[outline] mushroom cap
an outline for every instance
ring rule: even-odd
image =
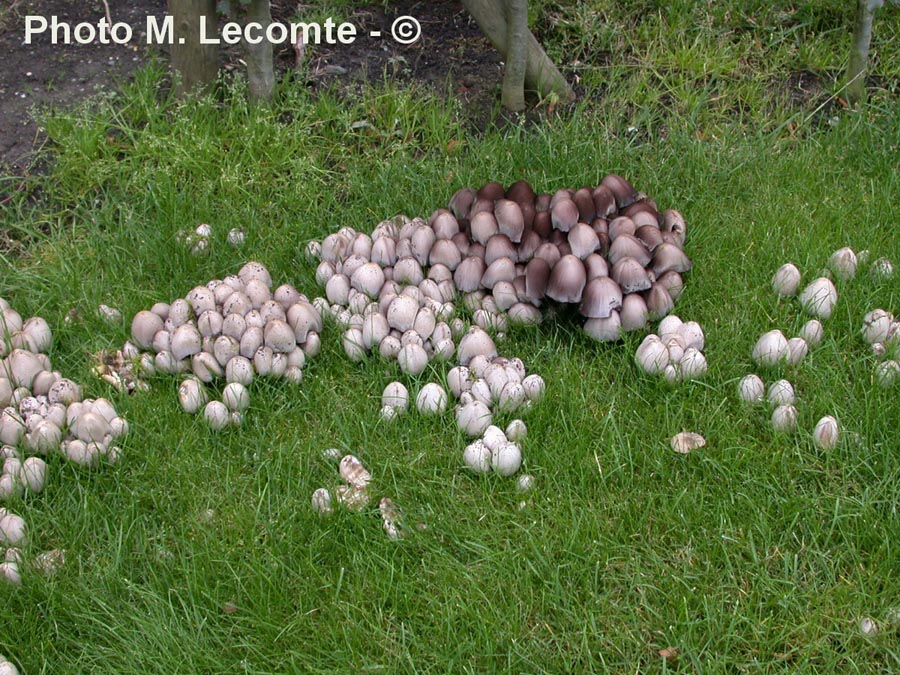
[[[573,193],[571,198],[578,208],[579,217],[579,221],[583,223],[588,223],[592,221],[596,214],[596,209],[592,195],[592,189],[587,187],[581,187]]]
[[[180,361],[201,351],[202,343],[202,337],[200,333],[194,325],[189,323],[185,323],[178,327],[172,336],[171,343],[171,350],[175,358]]]
[[[370,298],[376,298],[385,281],[384,273],[382,267],[376,263],[372,262],[368,262],[357,268],[351,277],[351,286]]]
[[[457,358],[460,365],[467,366],[475,355],[482,355],[488,358],[492,358],[498,355],[497,349],[493,340],[487,332],[476,326],[472,326],[465,335],[461,338],[457,348]]]
[[[490,238],[499,232],[499,228],[494,214],[488,211],[482,211],[475,214],[471,219],[470,226],[471,240],[480,244],[486,245]]]
[[[616,262],[612,267],[610,271],[609,276],[620,286],[624,293],[632,293],[650,289],[653,284],[645,268],[636,259],[629,257],[623,257]]]
[[[582,259],[586,258],[599,248],[600,244],[599,238],[591,226],[579,221],[569,232],[567,240],[571,248],[573,254]]]
[[[820,319],[826,319],[830,317],[836,304],[838,297],[837,291],[832,281],[825,277],[820,277],[811,282],[799,295],[800,302],[806,312]]]
[[[146,310],[142,310],[137,313],[132,320],[131,331],[132,339],[136,345],[142,349],[150,349],[154,336],[158,331],[163,329],[163,319],[156,314]]]
[[[516,277],[515,263],[509,257],[503,257],[496,260],[488,266],[481,278],[481,286],[488,289],[492,289],[497,282],[502,281],[512,282]]]
[[[673,300],[677,300],[680,296],[684,287],[684,283],[683,279],[679,273],[674,271],[670,271],[657,278],[657,282],[669,291],[669,293]]]
[[[616,237],[611,244],[607,256],[610,264],[614,266],[621,259],[627,257],[636,259],[641,266],[645,267],[650,263],[651,257],[650,253],[644,243],[632,235],[622,233]]]
[[[801,281],[801,274],[798,268],[792,263],[785,263],[776,272],[772,280],[772,287],[775,293],[781,296],[787,297],[796,295]]]
[[[618,216],[607,223],[607,233],[611,242],[623,235],[635,235],[636,229],[635,223],[630,217],[624,216]]]
[[[836,447],[840,439],[840,430],[837,420],[832,416],[828,415],[821,418],[816,425],[813,432],[813,440],[815,445],[819,448],[825,450],[830,450]]]
[[[426,415],[443,413],[446,409],[448,397],[446,391],[437,383],[432,382],[424,385],[417,395],[416,400],[417,410],[422,414]]]
[[[291,353],[296,347],[296,334],[289,324],[285,321],[275,319],[268,322],[263,330],[263,336],[264,344],[276,353]],[[257,345],[250,355],[251,358],[261,345]]]
[[[592,198],[594,202],[596,216],[607,217],[615,213],[617,209],[616,198],[614,194],[607,185],[602,184],[592,190]]]
[[[686,256],[682,250],[673,244],[667,243],[663,243],[656,247],[653,254],[650,266],[656,277],[658,278],[667,272],[672,271],[683,273],[690,270],[692,264],[690,259]]]
[[[459,292],[468,293],[478,290],[481,286],[481,280],[486,268],[485,262],[481,257],[469,256],[464,259],[455,270],[453,276],[453,280]]]
[[[617,208],[622,209],[628,207],[637,199],[637,193],[631,183],[621,176],[617,174],[609,174],[602,179],[601,184],[610,190],[615,197]]]
[[[831,256],[829,260],[829,267],[838,279],[846,282],[855,276],[858,265],[858,259],[854,251],[848,247],[844,247],[835,251]]]
[[[568,232],[578,223],[579,217],[578,207],[572,199],[567,197],[559,200],[553,205],[550,212],[553,228],[562,232]]]
[[[589,318],[608,318],[615,310],[622,308],[623,298],[622,291],[618,284],[609,277],[597,277],[587,283],[584,289],[579,310],[582,315]]]
[[[620,317],[623,331],[628,332],[642,330],[646,327],[649,314],[646,303],[643,298],[639,293],[628,293],[623,296]]]
[[[547,297],[562,303],[574,303],[580,301],[586,282],[586,272],[583,262],[576,256],[569,254],[561,258],[551,270],[546,292]]]
[[[407,295],[399,295],[393,299],[388,307],[387,315],[387,319],[389,326],[402,332],[409,330],[413,327],[419,308],[419,303],[413,298]]]
[[[464,405],[457,407],[455,413],[455,417],[457,425],[462,432],[471,437],[480,436],[492,422],[492,416],[491,411],[487,404],[478,400],[474,400]]]
[[[485,248],[484,260],[485,264],[489,266],[498,259],[505,257],[511,259],[514,263],[517,259],[517,251],[515,246],[506,234],[497,234],[492,236]]]
[[[272,279],[270,273],[262,263],[251,261],[242,266],[238,273],[238,277],[246,284],[251,280],[258,280],[263,282],[267,287],[271,287],[272,283]]]
[[[397,360],[402,372],[411,375],[417,375],[423,372],[427,366],[428,362],[428,355],[422,346],[414,342],[402,346],[397,356]]]
[[[784,361],[787,355],[788,345],[788,341],[780,330],[775,329],[766,333],[761,336],[753,348],[751,355],[754,361],[761,366],[773,366]]]
[[[499,232],[507,236],[511,242],[518,243],[521,239],[525,229],[524,216],[520,205],[515,201],[507,199],[499,199],[494,206],[494,214]]]
[[[381,402],[383,407],[390,407],[395,408],[401,411],[405,411],[408,407],[409,401],[409,393],[407,388],[401,382],[395,381],[388,384],[383,390]]]
[[[454,193],[449,201],[448,207],[450,211],[457,219],[466,217],[476,197],[476,193],[474,189],[469,187],[465,187],[459,189]]]
[[[622,331],[619,311],[613,310],[608,317],[602,318],[591,318],[586,321],[584,327],[584,331],[591,337],[599,341],[608,342],[614,342],[620,340]]]
[[[649,315],[651,319],[661,319],[671,312],[674,307],[674,301],[665,286],[658,283],[653,283],[648,291],[645,292],[644,298],[648,308]]]

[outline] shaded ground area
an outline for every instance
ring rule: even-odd
[[[32,151],[42,143],[41,134],[31,115],[35,107],[72,105],[89,96],[111,88],[154,55],[165,55],[165,47],[146,46],[147,15],[164,16],[166,0],[108,0],[111,21],[131,24],[135,35],[130,44],[53,45],[48,34],[41,35],[29,45],[25,44],[26,16],[52,17],[73,24],[86,21],[95,24],[106,14],[103,2],[73,3],[69,0],[14,0],[0,11],[0,145],[0,172],[22,173],[28,168]],[[337,86],[351,96],[366,78],[380,79],[384,72],[400,81],[418,81],[484,108],[493,105],[502,70],[500,58],[457,2],[393,2],[387,11],[382,4],[358,10],[342,19],[353,21],[359,32],[366,34],[351,45],[309,47],[303,55],[303,66],[310,87]],[[408,47],[398,44],[388,36],[394,18],[404,15],[414,16],[422,25],[422,39]],[[273,0],[273,18],[277,21],[297,20],[296,3]],[[296,67],[297,56],[293,48],[287,46],[276,51],[280,71]],[[221,55],[225,70],[241,69],[240,50],[232,48]],[[382,38],[369,38],[368,32],[380,29]]]

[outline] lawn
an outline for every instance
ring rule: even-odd
[[[900,396],[874,382],[875,356],[859,336],[864,313],[879,307],[900,314],[900,275],[874,279],[863,265],[855,279],[837,283],[839,299],[822,344],[797,366],[759,372],[767,382],[786,376],[797,390],[797,433],[774,433],[766,406],[747,407],[736,398],[738,380],[756,369],[749,356],[757,337],[775,327],[795,336],[807,318],[795,298],[777,298],[769,284],[777,267],[792,260],[811,281],[843,245],[900,263],[900,98],[899,7],[885,7],[876,21],[870,100],[858,110],[842,106],[840,75],[846,61],[853,2],[673,2],[533,2],[532,26],[555,59],[579,83],[580,101],[568,109],[545,101],[527,116],[492,115],[487,123],[441,93],[384,80],[352,100],[330,91],[314,96],[296,80],[283,82],[271,110],[248,109],[241,82],[229,84],[215,100],[172,101],[162,66],[141,70],[131,85],[73,110],[45,114],[48,168],[0,212],[10,248],[1,254],[0,293],[24,316],[43,315],[54,329],[53,366],[83,385],[88,396],[107,396],[131,424],[119,465],[87,471],[53,455],[44,493],[11,499],[5,506],[26,519],[31,535],[26,555],[64,548],[67,563],[50,579],[24,568],[22,587],[0,586],[0,650],[26,673],[239,673],[890,672],[900,668],[900,461]],[[672,388],[639,372],[632,359],[643,333],[606,345],[587,338],[577,317],[561,311],[538,327],[512,329],[498,347],[547,380],[546,399],[527,413],[523,471],[535,476],[535,488],[523,496],[514,479],[473,475],[462,467],[463,438],[451,415],[380,420],[380,395],[386,383],[399,378],[413,390],[446,374],[440,365],[413,379],[378,357],[351,364],[332,323],[323,332],[321,353],[306,364],[302,385],[256,380],[243,426],[215,432],[179,408],[176,376],[154,376],[151,391],[127,397],[91,374],[91,354],[123,345],[133,314],[258,259],[281,282],[320,296],[305,244],[346,225],[367,232],[396,213],[426,217],[461,187],[526,179],[540,192],[596,184],[609,172],[622,174],[661,206],[683,212],[693,267],[675,313],[703,325],[710,368],[704,379]],[[408,535],[398,542],[385,537],[377,507],[320,518],[309,506],[314,489],[338,484],[337,467],[321,453],[332,446],[359,456],[373,475],[373,489],[402,508]],[[840,420],[843,440],[829,452],[812,444],[812,427],[825,414]],[[204,222],[213,226],[208,255],[194,256],[177,235]],[[683,429],[703,433],[708,445],[685,457],[671,451],[668,438]],[[109,323],[96,313],[101,302],[122,310],[122,321]],[[226,244],[230,228],[247,233],[240,249]],[[800,73],[816,84],[811,94],[795,90]],[[864,617],[876,622],[874,635],[860,630]]]

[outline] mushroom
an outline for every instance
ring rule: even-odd
[[[786,263],[779,268],[773,277],[772,282],[772,288],[776,294],[787,297],[796,295],[798,291],[801,280],[801,274],[798,268],[792,263]]]
[[[407,388],[400,382],[395,381],[388,384],[383,391],[381,401],[383,407],[388,407],[393,408],[400,412],[407,411],[409,400],[409,394]]]
[[[638,348],[635,355],[635,361],[639,368],[649,375],[661,375],[669,361],[669,352],[666,346],[657,335],[651,334],[646,336]]]
[[[808,346],[805,340],[801,337],[795,337],[788,340],[787,346],[786,363],[793,366],[799,364],[808,352]]]
[[[437,414],[443,413],[446,408],[447,402],[447,394],[441,386],[435,383],[428,383],[421,389],[416,398],[416,405],[419,412],[426,415]]]
[[[35,352],[46,352],[50,347],[52,343],[52,333],[48,323],[42,317],[31,317],[25,321],[21,328],[21,332],[26,336],[26,343],[30,351]]]
[[[179,400],[183,409],[190,414],[195,414],[207,403],[208,399],[205,389],[200,381],[192,378],[188,378],[182,382],[179,388],[178,393]]]
[[[831,256],[829,260],[829,267],[838,279],[845,281],[852,279],[856,273],[858,264],[858,260],[854,251],[848,247],[844,247],[835,251]]]
[[[614,342],[620,339],[622,331],[620,315],[618,311],[613,310],[607,318],[591,318],[586,321],[584,327],[584,331],[591,337],[599,341],[608,342]]]
[[[738,386],[738,394],[740,399],[746,403],[754,404],[762,401],[765,393],[765,387],[764,383],[760,377],[754,374],[750,374],[741,379]]]
[[[673,450],[680,454],[687,454],[706,445],[706,441],[703,436],[695,432],[680,432],[670,439],[670,444]]]
[[[230,417],[229,411],[225,404],[219,401],[211,401],[204,407],[204,417],[211,428],[215,431],[223,429],[228,424]]]
[[[472,326],[460,340],[457,350],[457,358],[460,365],[467,366],[476,355],[482,355],[488,358],[492,358],[498,355],[497,348],[489,334],[482,329],[476,326]]]
[[[409,343],[401,348],[397,356],[397,360],[402,372],[411,375],[418,375],[424,371],[428,363],[428,356],[423,347],[415,343]]]
[[[840,436],[839,426],[837,420],[832,416],[824,416],[819,420],[814,429],[813,434],[813,441],[816,447],[825,450],[830,450],[835,448],[839,442]]]
[[[628,294],[647,290],[651,288],[652,282],[645,268],[636,259],[629,257],[622,257],[612,267],[609,275],[621,288],[624,293]]]
[[[479,436],[484,433],[485,429],[491,425],[492,419],[491,411],[487,404],[481,401],[473,400],[473,401],[457,407],[455,413],[455,417],[457,425],[462,432],[471,437]]]
[[[775,329],[766,333],[761,336],[753,348],[751,355],[754,362],[761,366],[772,367],[786,360],[788,349],[788,341],[780,330]]]
[[[157,332],[163,329],[163,320],[156,314],[150,311],[143,310],[138,312],[133,318],[131,328],[131,336],[136,345],[142,349],[149,349],[152,344],[154,336]]]
[[[796,428],[798,415],[796,408],[790,404],[776,407],[772,414],[771,423],[775,431],[783,433],[790,433]]]
[[[768,389],[767,398],[770,404],[776,406],[793,405],[795,401],[795,396],[793,387],[788,380],[782,379],[771,384]]]
[[[888,338],[894,318],[892,314],[882,309],[876,309],[867,313],[863,319],[863,326],[861,332],[864,340],[869,344],[884,343]]]
[[[466,447],[463,454],[463,462],[469,469],[477,473],[489,473],[492,463],[492,454],[481,439],[477,439]]]
[[[546,296],[561,303],[571,303],[580,302],[586,282],[586,272],[583,262],[576,256],[570,254],[564,256],[552,267],[546,291]]]
[[[514,475],[519,469],[522,463],[522,455],[521,450],[518,444],[513,442],[507,442],[495,451],[491,451],[491,465],[494,471],[500,475],[506,477]]]
[[[584,289],[579,310],[584,317],[604,319],[608,317],[616,310],[621,309],[623,302],[622,291],[618,284],[609,277],[596,277],[587,283]]]
[[[823,325],[816,319],[812,319],[804,324],[800,331],[800,337],[805,340],[809,348],[815,348],[821,343],[824,333]]]
[[[825,277],[820,277],[815,280],[806,287],[800,294],[799,299],[805,311],[819,319],[826,319],[830,317],[838,298],[837,291],[832,281]]]

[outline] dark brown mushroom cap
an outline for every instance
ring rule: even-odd
[[[473,203],[467,217],[470,222],[477,213],[486,212],[492,213],[494,202],[491,200],[478,197]]]
[[[572,198],[578,209],[580,222],[590,223],[596,215],[596,210],[592,196],[592,189],[584,187],[575,191]]]
[[[521,239],[525,228],[524,217],[521,209],[517,202],[506,199],[500,199],[495,204],[494,214],[500,233],[505,234],[513,242],[518,243]]]
[[[485,271],[486,266],[482,258],[471,256],[465,258],[458,266],[454,272],[453,276],[453,280],[459,292],[464,293],[469,293],[478,290],[481,286],[481,279]]]
[[[661,319],[670,313],[674,307],[674,302],[666,287],[657,282],[652,284],[650,289],[644,292],[644,297],[648,310],[649,317],[654,320]]]
[[[490,265],[486,269],[481,278],[481,286],[487,289],[492,289],[497,282],[504,281],[512,282],[516,277],[515,263],[509,257],[503,257],[496,260]]]
[[[670,270],[681,273],[689,271],[692,265],[691,261],[678,246],[670,243],[663,243],[654,250],[650,266],[657,279]]]
[[[579,218],[578,207],[571,199],[564,198],[557,201],[555,205],[551,207],[551,219],[554,229],[564,232],[568,232],[577,223]]]
[[[451,212],[446,209],[439,209],[434,212],[429,220],[429,224],[435,234],[437,239],[450,239],[460,231],[458,220]]]
[[[501,184],[495,181],[491,181],[484,184],[478,191],[477,196],[480,198],[488,199],[494,201],[504,198],[505,194],[505,190]]]
[[[609,276],[609,267],[605,258],[601,255],[597,253],[593,253],[584,259],[587,282],[595,278]]]
[[[639,293],[631,293],[624,295],[620,314],[622,330],[628,332],[633,331],[642,330],[646,327],[648,320],[648,309],[646,303],[643,298]]]
[[[538,247],[544,242],[536,232],[532,231],[527,233],[517,247],[517,260],[520,262],[528,262],[533,256]]]
[[[465,187],[456,191],[451,198],[448,205],[449,210],[457,219],[467,216],[476,197],[475,191],[469,187]]]
[[[541,193],[536,196],[534,204],[537,213],[549,211],[550,209],[550,203],[552,196],[547,193]]]
[[[551,271],[551,267],[544,258],[535,257],[526,265],[525,274],[525,297],[533,303],[542,301],[546,295],[546,291]]]
[[[573,303],[580,302],[586,281],[586,272],[582,261],[576,256],[570,254],[562,257],[552,269],[546,292],[547,297],[562,303]]]
[[[585,285],[579,310],[582,315],[589,318],[607,318],[615,310],[621,309],[623,297],[621,288],[610,277],[596,277]]]
[[[596,216],[609,217],[616,213],[617,207],[615,196],[611,190],[606,185],[602,185],[595,188],[592,192],[592,197],[594,202]]]
[[[634,236],[644,243],[647,247],[649,251],[653,252],[659,245],[663,243],[663,237],[659,227],[651,225],[644,225],[637,228]]]
[[[577,224],[569,231],[567,240],[573,254],[583,260],[599,248],[599,238],[590,225],[588,225],[582,222]]]
[[[635,258],[623,257],[614,264],[610,271],[610,276],[622,289],[624,293],[631,293],[646,290],[650,288],[652,283],[646,269]]]
[[[557,263],[562,256],[557,246],[549,242],[545,242],[535,251],[534,258],[540,258],[546,261],[551,269]]]
[[[446,266],[451,271],[455,270],[462,260],[462,254],[453,241],[449,239],[438,239],[433,245],[429,254],[429,264],[433,266],[439,264]]]
[[[472,241],[485,245],[491,237],[499,232],[499,228],[495,217],[493,213],[482,211],[473,216],[470,223],[471,237]]]
[[[682,276],[678,272],[670,271],[665,273],[657,279],[657,283],[666,288],[673,300],[677,300],[683,291],[684,283]]]
[[[606,186],[612,192],[615,197],[617,206],[620,210],[630,206],[637,198],[637,192],[630,182],[621,176],[616,174],[609,174],[602,179],[601,185]]]
[[[610,238],[608,234],[603,232],[599,232],[598,235],[599,244],[598,247],[597,252],[603,255],[607,255],[609,251],[611,244]]]
[[[533,229],[534,218],[536,213],[533,203],[521,203],[519,206],[522,212],[524,225],[524,230],[523,235],[529,232]]]
[[[609,222],[606,218],[600,217],[595,217],[590,223],[593,230],[599,235],[603,234],[608,235],[609,233]]]
[[[543,239],[547,239],[553,230],[551,216],[549,211],[545,210],[546,211],[537,211],[534,218],[532,230],[536,233]]]
[[[485,247],[485,251],[484,258],[486,265],[490,266],[494,261],[500,258],[506,257],[515,261],[517,257],[516,247],[505,234],[500,233],[492,236]]]
[[[506,198],[517,202],[521,205],[525,203],[533,204],[535,198],[535,194],[532,188],[528,182],[524,180],[518,180],[510,185],[506,192]]]
[[[621,234],[634,235],[636,230],[636,226],[632,219],[626,216],[619,216],[608,222],[608,233],[611,241],[615,241]]]
[[[642,266],[646,266],[650,262],[651,256],[649,251],[643,243],[634,236],[625,234],[620,234],[611,243],[608,254],[608,261],[613,265],[622,258],[629,257],[636,259]]]

